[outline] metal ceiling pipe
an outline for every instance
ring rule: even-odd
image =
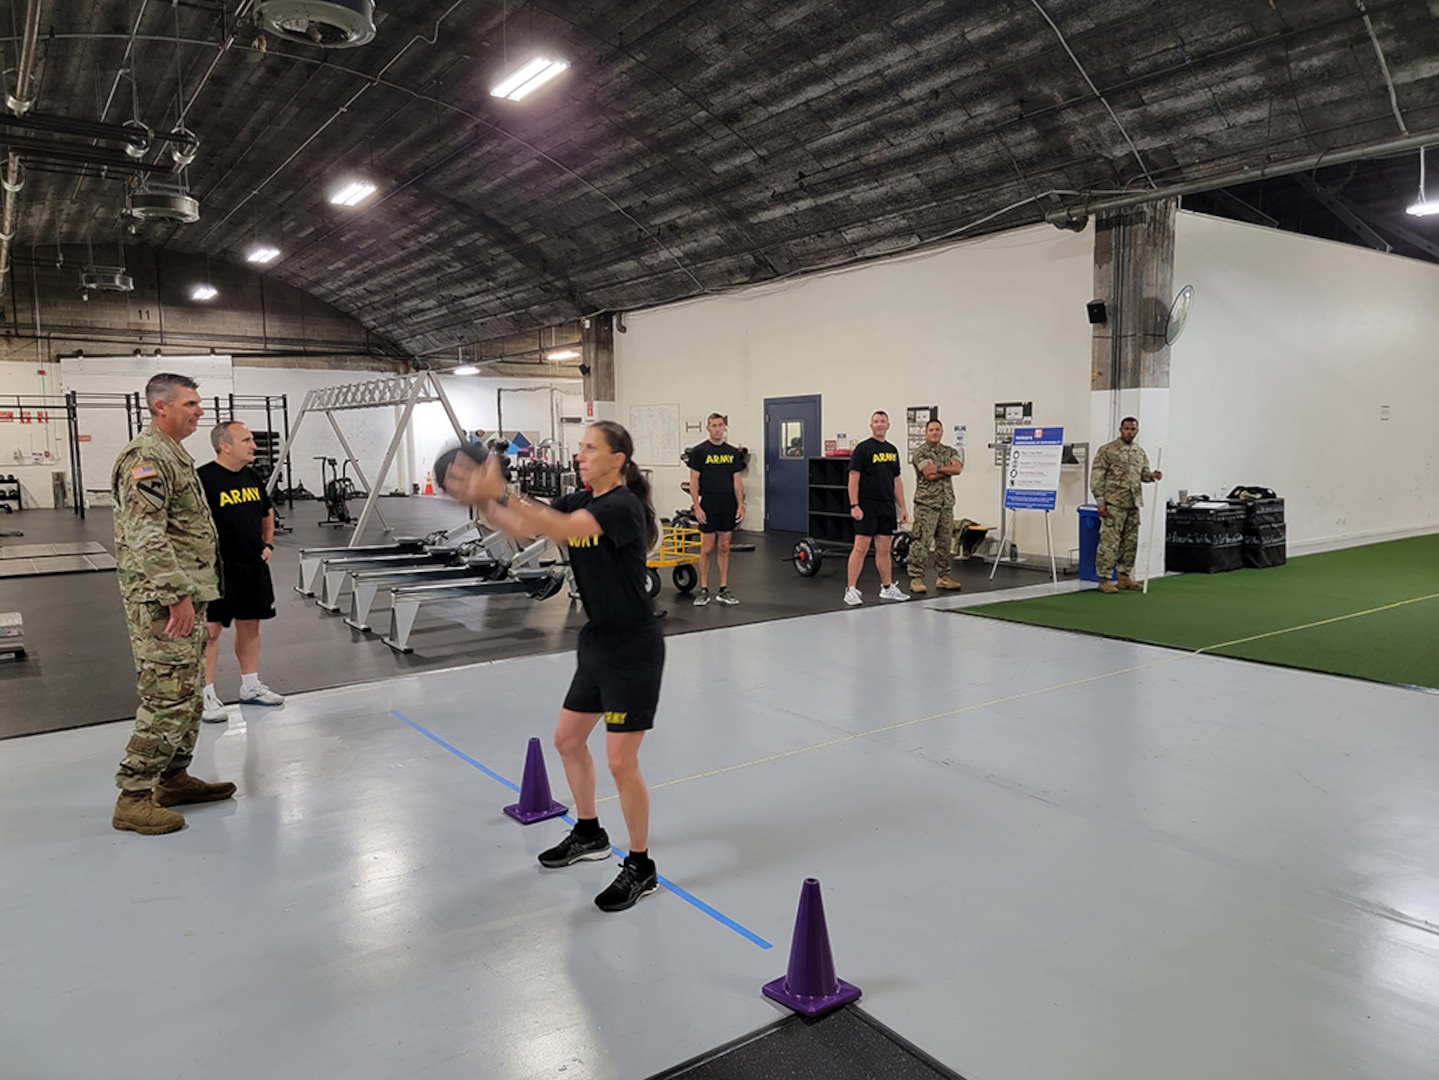
[[[22,33],[20,58],[16,71],[16,82],[14,92],[6,94],[6,105],[16,116],[23,115],[33,106],[32,86],[38,41],[38,29],[40,18],[40,0],[27,0],[24,29]]]
[[[14,93],[7,93],[6,104],[15,115],[22,115],[33,106],[32,87],[36,58],[41,9],[40,0],[27,0],[24,28],[22,32],[20,59],[16,71]],[[20,157],[12,151],[7,154],[3,180],[3,204],[0,208],[0,295],[3,295],[10,271],[12,242],[15,234],[18,211],[18,195],[23,185]]]
[[[1302,157],[1217,175],[1211,178],[1191,181],[1130,195],[1085,202],[1046,213],[1044,220],[1062,229],[1082,229],[1090,215],[1136,206],[1156,201],[1204,192],[1349,162],[1394,156],[1403,152],[1439,144],[1439,131],[1431,131]]]

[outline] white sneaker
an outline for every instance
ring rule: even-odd
[[[208,723],[217,723],[226,722],[229,718],[227,709],[219,700],[216,694],[207,688],[203,695],[202,721]]]
[[[278,706],[284,704],[284,697],[273,691],[262,683],[250,689],[242,689],[239,696],[239,703],[269,706]]]
[[[879,595],[881,599],[896,601],[907,601],[911,597],[903,593],[895,582],[885,586],[880,590]]]
[[[860,591],[855,587],[847,587],[844,594],[844,604],[851,606],[857,606],[862,605],[863,601]]]

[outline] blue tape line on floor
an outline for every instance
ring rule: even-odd
[[[662,875],[658,875],[659,882],[670,892],[761,948],[772,949],[772,944],[742,925],[726,916]],[[519,793],[519,786],[484,765],[412,720],[397,710],[391,709],[391,714],[418,732],[491,778],[514,792]],[[559,818],[573,827],[575,820],[570,814],[564,814]],[[616,845],[611,846],[624,858],[628,853]]]
[[[519,786],[497,773],[491,770],[479,762],[445,741],[396,710],[391,710],[392,714],[423,735],[491,778],[518,794],[520,790]]]

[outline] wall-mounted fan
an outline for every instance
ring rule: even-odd
[[[1193,286],[1186,284],[1179,292],[1169,308],[1164,336],[1166,345],[1173,345],[1179,338],[1184,328],[1191,309],[1194,292]]]

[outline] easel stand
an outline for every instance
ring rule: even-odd
[[[1012,509],[1002,515],[1002,527],[999,543],[989,577],[992,582],[1006,547],[1006,540],[1010,535],[1010,524],[1021,511],[1017,509]],[[1029,511],[1043,513],[1046,527],[1047,552],[1051,570],[1051,579],[1057,591],[1058,585],[1057,569],[1054,554],[1052,534],[1051,511]]]

